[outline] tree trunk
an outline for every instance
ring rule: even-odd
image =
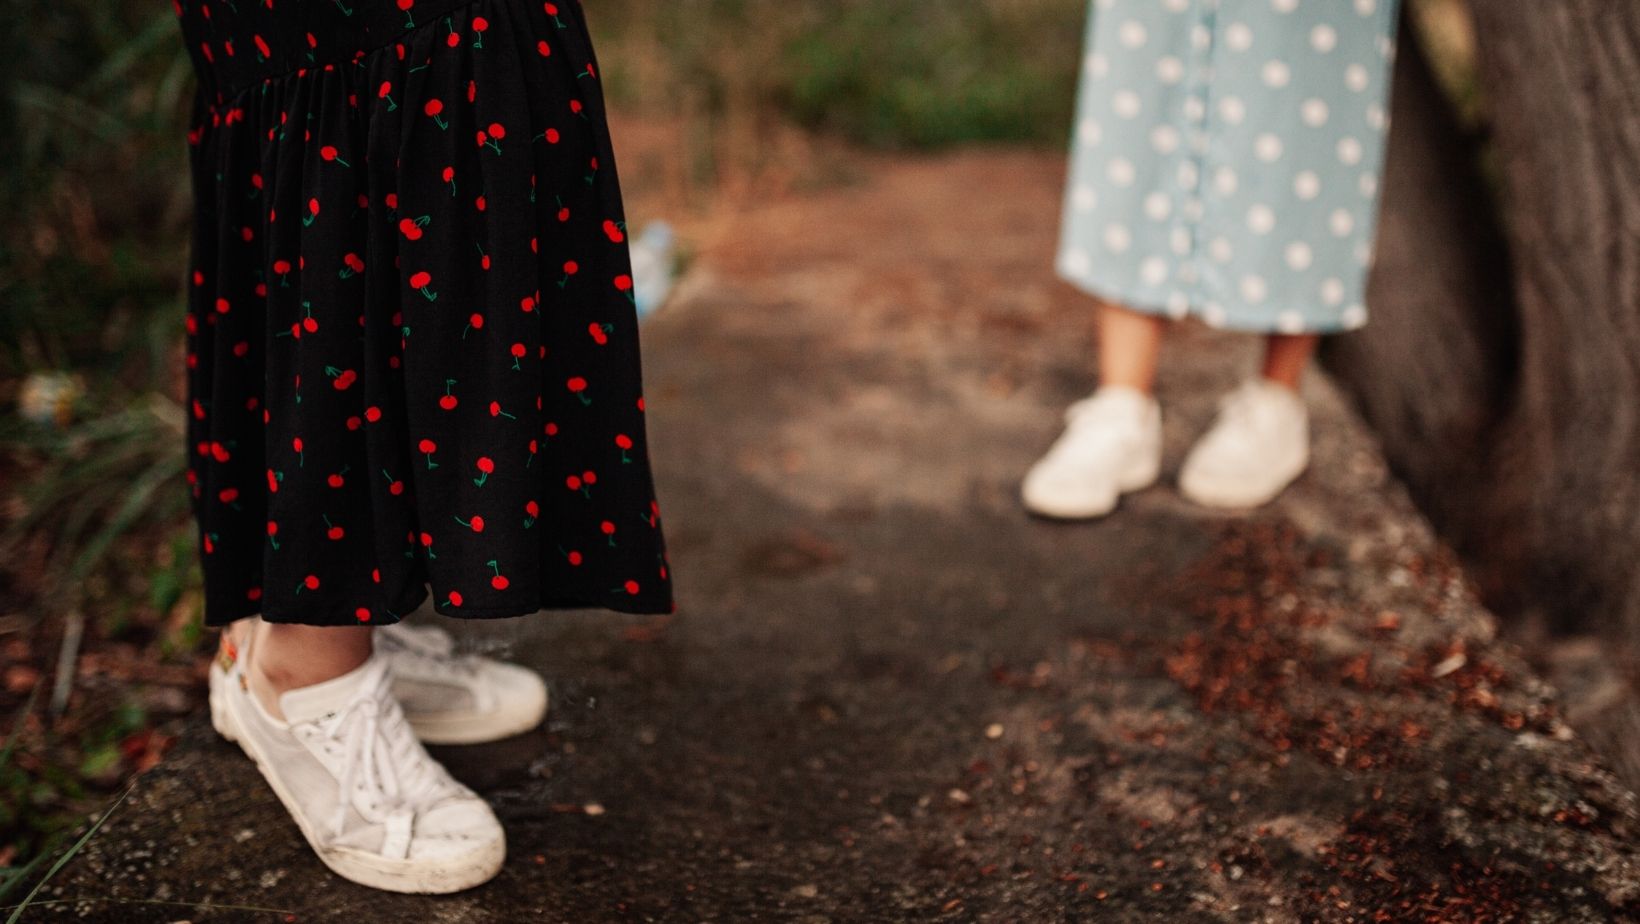
[[[1520,525],[1525,511],[1497,470],[1495,445],[1515,388],[1518,336],[1504,245],[1489,195],[1478,174],[1476,143],[1462,132],[1421,47],[1403,21],[1393,87],[1392,124],[1385,168],[1376,265],[1369,286],[1372,322],[1361,332],[1328,340],[1323,358],[1381,437],[1389,460],[1447,539],[1464,553],[1491,601],[1508,595],[1508,581],[1528,555]]]
[[[1519,386],[1504,435],[1516,468],[1509,478],[1531,498],[1529,525],[1534,595],[1569,622],[1590,618],[1600,626],[1640,632],[1640,5],[1628,0],[1560,0],[1525,4],[1512,0],[1472,0],[1485,85],[1490,96],[1520,314]]]

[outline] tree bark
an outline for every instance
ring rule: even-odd
[[[1379,262],[1373,285],[1374,325],[1334,346],[1328,359],[1383,435],[1389,455],[1454,543],[1473,560],[1495,603],[1542,610],[1564,628],[1598,629],[1640,639],[1640,4],[1627,0],[1471,0],[1494,136],[1493,151],[1509,260],[1505,263],[1461,140],[1437,111],[1415,42],[1402,40]]]
[[[1519,387],[1503,438],[1519,468],[1510,477],[1529,493],[1534,595],[1569,623],[1591,618],[1600,626],[1640,632],[1640,5],[1628,0],[1568,0],[1524,4],[1510,0],[1472,0],[1484,80],[1491,103],[1521,322]]]
[[[1392,465],[1445,536],[1471,562],[1471,569],[1493,601],[1509,593],[1507,580],[1528,556],[1518,524],[1525,512],[1496,470],[1495,445],[1514,391],[1518,350],[1518,324],[1509,282],[1506,253],[1489,194],[1479,176],[1476,140],[1466,136],[1438,84],[1423,50],[1403,20],[1393,86],[1392,123],[1385,166],[1375,268],[1369,283],[1370,325],[1361,332],[1328,340],[1322,356],[1381,438]]]

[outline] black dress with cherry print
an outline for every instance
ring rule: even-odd
[[[271,621],[326,625],[393,622],[427,599],[444,615],[490,619],[569,607],[653,613],[672,609],[670,580],[649,464],[626,231],[595,60],[578,0],[177,0],[177,13],[201,82],[190,146],[196,210],[187,330],[190,480],[200,532],[209,624],[259,614]]]

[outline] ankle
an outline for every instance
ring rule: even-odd
[[[241,656],[246,658],[245,672],[251,690],[271,716],[283,719],[278,698],[286,692],[323,683],[354,671],[368,660],[373,649],[371,630],[362,628],[325,628],[257,623],[251,631],[248,645],[243,641],[231,640],[239,645]]]

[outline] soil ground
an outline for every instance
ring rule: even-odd
[[[1017,478],[1055,435],[1061,409],[1089,389],[1092,333],[1088,302],[1051,279],[1062,157],[979,151],[941,158],[867,160],[849,184],[779,196],[687,232],[697,251],[677,301],[647,324],[646,354],[652,433],[682,606],[676,618],[643,622],[590,613],[458,628],[466,645],[509,653],[549,676],[556,705],[541,731],[491,746],[439,752],[494,804],[510,832],[510,862],[492,885],[436,900],[377,894],[334,878],[313,858],[249,762],[198,719],[42,898],[59,901],[25,918],[131,922],[259,920],[226,904],[283,910],[267,919],[303,922],[601,920],[1609,921],[1640,912],[1636,803],[1560,718],[1554,694],[1507,643],[1385,466],[1370,436],[1323,378],[1312,379],[1316,465],[1278,504],[1246,516],[1211,515],[1181,502],[1166,480],[1102,522],[1070,526],[1029,519],[1016,503]],[[1187,327],[1169,343],[1164,380],[1169,478],[1221,394],[1252,368],[1250,342]]]

